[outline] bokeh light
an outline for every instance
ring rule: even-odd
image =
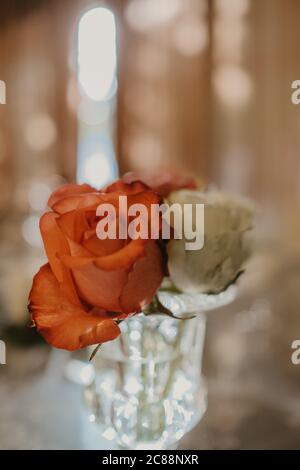
[[[47,150],[55,141],[57,136],[57,132],[55,123],[49,114],[44,113],[40,113],[29,117],[25,125],[24,134],[25,140],[28,146],[33,150],[39,152]]]
[[[220,13],[222,16],[233,17],[241,17],[248,13],[250,6],[250,1],[248,0],[216,0],[215,5],[216,13]]]
[[[43,246],[43,244],[39,228],[39,217],[34,215],[31,215],[25,219],[22,224],[21,229],[22,235],[25,241],[30,245],[34,247],[38,247],[39,248]]]
[[[28,201],[30,205],[31,208],[36,211],[42,211],[46,209],[48,198],[49,198],[51,193],[51,189],[47,184],[40,182],[35,182],[31,184],[31,185],[28,192]]]
[[[132,0],[129,4],[126,10],[126,18],[130,27],[138,32],[143,33],[150,30],[155,27],[160,26],[174,19],[179,12],[183,4],[181,0]]]
[[[239,62],[243,59],[244,46],[247,35],[247,27],[243,22],[238,20],[229,18],[228,22],[224,17],[216,19],[214,26],[214,39],[215,43],[214,58],[216,61],[220,60],[222,61]],[[231,33],[234,29],[234,35]]]
[[[78,72],[79,82],[83,90],[89,98],[98,101],[104,100],[108,97],[116,79],[115,75],[116,63],[116,29],[114,16],[111,11],[106,8],[99,7],[91,9],[84,14],[80,20],[78,30]]]
[[[103,135],[98,134],[94,135],[90,135],[80,141],[78,151],[77,181],[80,183],[87,183],[99,189],[115,178],[117,174],[117,170],[113,146],[111,140]]]
[[[84,164],[83,174],[84,180],[92,185],[99,186],[105,185],[110,179],[112,177],[111,166],[106,155],[100,152],[91,155],[87,158]]]
[[[94,126],[102,123],[108,120],[110,116],[111,111],[111,107],[110,103],[105,101],[103,102],[99,102],[88,100],[82,100],[79,106],[78,111],[78,119],[89,126]]]
[[[204,21],[200,21],[195,19],[193,17],[182,20],[176,27],[173,34],[173,43],[178,52],[186,56],[192,56],[196,55],[200,53],[204,50],[208,43],[208,30],[207,26]]]
[[[159,138],[152,134],[148,133],[141,133],[130,138],[130,139],[127,145],[128,156],[134,168],[139,169],[148,168],[152,168],[161,164],[162,157],[163,151],[161,142]]]
[[[249,74],[241,67],[234,65],[221,65],[216,68],[213,77],[213,85],[217,95],[223,104],[232,108],[239,108],[245,106],[251,98],[253,93],[253,83]]]

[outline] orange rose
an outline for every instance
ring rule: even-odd
[[[148,223],[150,224],[150,205],[161,203],[160,197],[141,182],[126,183],[119,181],[102,191],[98,191],[86,184],[80,185],[65,184],[51,195],[47,205],[53,210],[43,215],[40,221],[40,229],[49,263],[43,266],[34,278],[29,298],[29,309],[34,323],[47,342],[56,347],[71,350],[111,340],[117,337],[120,333],[116,320],[141,311],[142,306],[150,302],[161,283],[164,272],[163,258],[158,242],[152,240],[110,239],[100,240],[96,233],[97,224],[100,218],[96,216],[97,207],[102,203],[111,203],[116,209],[117,218],[122,217],[118,210],[119,195],[127,196],[128,207],[135,203],[143,203],[148,209]]]

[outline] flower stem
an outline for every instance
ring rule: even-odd
[[[146,315],[161,314],[165,314],[177,320],[188,320],[196,317],[194,315],[187,317],[178,317],[174,315],[172,311],[165,307],[160,301],[157,295],[155,295],[155,296],[150,304],[149,304],[143,308],[143,313]]]

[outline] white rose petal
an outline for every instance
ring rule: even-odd
[[[204,204],[204,216],[205,220],[204,231],[204,246],[201,250],[193,251],[186,250],[186,239],[178,240],[171,240],[168,244],[168,266],[171,279],[176,288],[183,292],[190,293],[218,293],[222,291],[235,280],[241,271],[244,263],[249,255],[249,248],[245,233],[252,227],[253,207],[248,201],[219,191],[212,191],[204,192],[189,190],[181,190],[171,193],[167,200],[169,204],[177,203],[182,204]]]

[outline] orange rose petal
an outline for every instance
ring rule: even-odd
[[[125,246],[121,249],[110,255],[105,256],[96,258],[94,264],[98,267],[105,270],[113,270],[121,268],[126,269],[130,268],[134,264],[136,260],[145,255],[145,246],[147,241],[139,239],[135,240],[131,240],[129,244]]]
[[[85,212],[82,210],[73,211],[67,212],[59,216],[56,220],[58,225],[64,234],[69,238],[73,240],[78,243],[80,242],[83,237],[86,230],[90,228],[85,216]]]
[[[75,350],[89,345],[96,344],[115,339],[120,333],[119,326],[108,316],[105,319],[105,314],[100,315],[95,312],[86,312],[83,307],[75,306],[64,296],[56,279],[51,270],[49,264],[45,264],[40,270],[34,278],[33,285],[29,297],[29,310],[36,325],[38,330],[46,340],[50,344],[55,347],[70,350]]]
[[[95,257],[92,252],[91,252],[81,244],[75,242],[75,241],[68,238],[68,244],[70,252],[67,254],[71,254],[71,256],[75,258],[75,257],[94,258],[96,258]]]
[[[148,212],[151,208],[151,204],[160,204],[162,201],[161,197],[157,194],[152,191],[148,190],[149,191],[144,191],[137,194],[129,194],[127,198],[127,201],[128,207],[137,203],[146,205]],[[150,211],[149,213],[149,219],[150,217]]]
[[[136,312],[140,310],[142,306],[150,303],[155,293],[161,284],[164,274],[164,269],[160,250],[156,242],[147,243],[146,250],[146,256],[140,259],[136,262],[132,271],[129,275],[127,284],[124,288],[120,299],[122,311],[127,313],[132,312]]]
[[[101,269],[110,271],[122,268],[127,269],[133,265],[137,259],[145,255],[145,246],[147,241],[139,239],[137,240],[132,240],[129,244],[109,255],[99,257],[97,256],[84,256],[83,251],[81,256],[62,255],[58,257],[64,264],[67,268],[73,269],[80,268],[94,261],[95,266]]]
[[[145,246],[148,241],[137,239],[139,240],[132,240],[129,244],[112,254],[100,257],[92,256],[80,256],[62,255],[58,257],[64,264],[64,265],[70,269],[78,269],[87,265],[93,262],[96,267],[105,270],[110,271],[120,269],[128,269],[141,257],[145,255]]]
[[[99,307],[109,311],[121,312],[122,311],[119,300],[124,286],[126,285],[128,276],[127,271],[123,269],[118,269],[110,271],[101,269],[96,267],[92,261],[82,266],[72,269],[73,276],[80,298],[91,305]]]
[[[76,195],[74,196],[69,196],[61,199],[54,203],[52,206],[53,211],[59,214],[63,214],[77,209],[81,200],[81,195]]]
[[[74,285],[71,273],[59,259],[57,255],[70,254],[70,249],[66,239],[56,222],[57,215],[51,212],[48,212],[41,217],[40,222],[40,229],[44,244],[46,253],[51,267],[55,276],[67,295],[68,299],[74,303],[78,304],[79,302],[78,296]]]
[[[58,255],[59,258],[66,267],[70,269],[78,269],[83,267],[89,264],[94,261],[95,261],[95,257],[74,257],[70,255]]]
[[[83,236],[83,241],[86,241],[87,240],[95,235],[95,228],[91,228],[87,230],[86,230]]]
[[[125,240],[115,239],[110,239],[100,240],[95,233],[95,230],[93,230],[93,235],[83,241],[82,246],[92,253],[97,257],[102,256],[106,256],[111,254],[123,248],[124,244],[125,244]],[[87,233],[88,236],[88,232]]]
[[[89,312],[89,314],[97,314],[99,318],[100,317],[105,319],[109,318],[115,320],[124,319],[128,318],[128,315],[120,312],[108,312],[104,310],[97,307],[93,307]]]
[[[56,202],[52,207],[53,211],[59,214],[63,214],[70,211],[78,209],[82,209],[92,207],[97,207],[102,201],[98,193],[93,193],[89,194],[81,194],[69,196],[61,199]]]
[[[137,181],[136,178],[134,181],[130,181],[129,183],[123,181],[123,179],[120,179],[115,182],[111,184],[104,189],[104,192],[109,193],[113,193],[113,192],[126,195],[132,194],[136,194],[146,190],[149,190],[149,187],[141,181]]]
[[[116,338],[120,335],[120,330],[116,322],[110,319],[99,321],[97,317],[93,317],[95,325],[94,327],[91,323],[91,326],[88,331],[86,327],[86,332],[81,335],[79,339],[81,344],[80,348],[95,344],[103,343],[112,340]]]
[[[69,249],[70,250],[69,254],[59,254],[58,257],[61,262],[69,269],[75,268],[79,268],[88,264],[94,261],[96,257],[84,247],[75,241],[67,238]]]
[[[81,197],[79,202],[78,209],[84,209],[89,210],[89,208],[94,209],[96,210],[97,206],[103,202],[102,196],[98,191],[97,193],[85,195],[84,197]]]
[[[96,190],[89,185],[87,184],[78,185],[76,184],[64,184],[54,191],[51,195],[48,201],[48,206],[52,208],[53,208],[54,204],[55,204],[60,200],[67,197],[84,193],[96,192]]]

